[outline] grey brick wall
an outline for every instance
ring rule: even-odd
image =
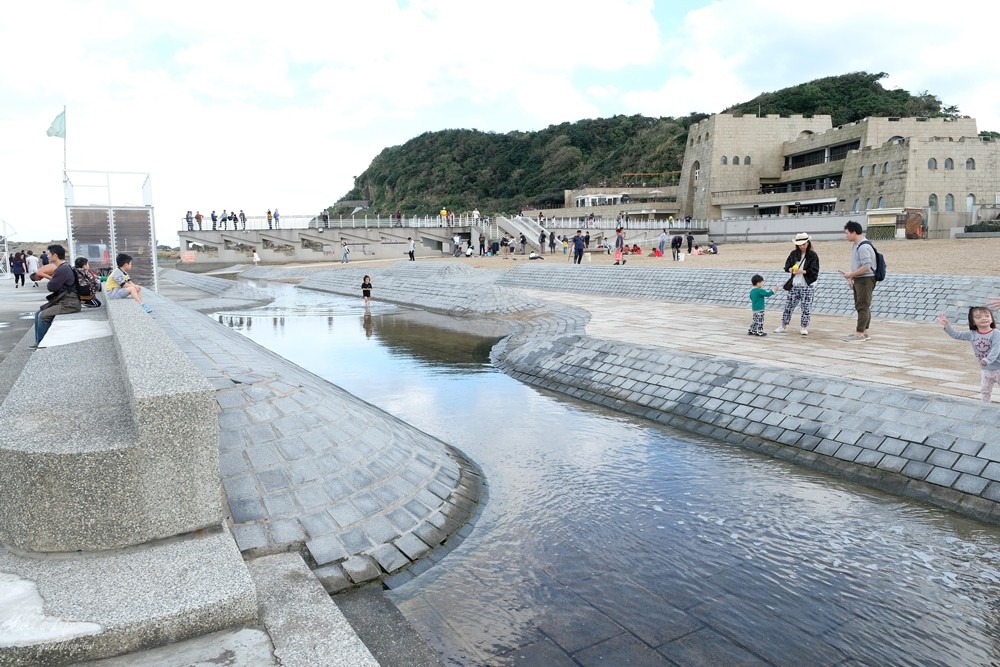
[[[996,444],[996,425],[1000,419],[1000,407],[914,391],[820,376],[804,377],[799,373],[745,362],[576,335],[545,338],[522,334],[515,345],[506,345],[496,354],[499,367],[517,379],[661,423],[846,476],[870,485],[943,506],[985,521],[1000,523],[1000,444]]]

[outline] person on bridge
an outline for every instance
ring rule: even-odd
[[[279,223],[280,219],[278,210],[279,209],[275,208],[273,214],[274,229],[280,229],[280,225]]]
[[[195,215],[195,220],[197,224],[199,232],[200,231],[202,231],[202,224],[204,217],[200,212],[201,211],[197,211]]]
[[[268,227],[268,229],[273,229],[273,217],[272,213],[270,209],[268,209],[266,213],[266,219]]]

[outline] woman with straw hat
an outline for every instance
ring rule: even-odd
[[[781,320],[781,325],[775,329],[775,333],[784,333],[791,320],[794,309],[798,306],[801,311],[800,334],[807,336],[815,290],[814,285],[819,276],[820,263],[817,253],[812,249],[811,238],[808,233],[798,233],[794,240],[795,248],[786,259],[784,270],[792,275],[785,284],[784,289],[789,292],[786,301]]]

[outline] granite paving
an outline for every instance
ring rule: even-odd
[[[213,386],[218,403],[220,472],[227,497],[237,544],[247,557],[298,550],[331,592],[407,571],[416,558],[452,539],[460,539],[455,530],[473,517],[485,485],[477,466],[456,449],[416,429],[255,344],[204,315],[155,294],[148,297],[164,330]],[[459,518],[448,533],[436,527],[441,515]],[[209,276],[196,276],[199,289],[220,280]],[[259,302],[258,295],[250,294],[246,303]]]

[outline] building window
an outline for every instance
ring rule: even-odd
[[[722,156],[721,159],[721,164],[723,165],[727,165],[728,161],[727,156]]]
[[[938,212],[938,199],[936,194],[930,194],[928,200],[928,206],[931,212]]]
[[[952,194],[947,194],[945,198],[945,212],[954,212],[954,198]]]
[[[874,176],[878,174],[878,168],[877,164],[873,164],[871,167],[871,175]]]
[[[882,172],[885,174],[890,172],[890,166],[889,162],[885,162],[883,165]]]
[[[870,198],[866,198],[865,205],[865,210],[870,210],[871,208],[871,200]]]
[[[861,166],[859,172],[859,177],[864,177],[866,174],[866,168],[865,166]]]
[[[975,170],[975,160],[971,158],[969,158],[966,162],[966,169],[969,170]]]
[[[884,208],[884,197],[880,196],[878,200],[877,208],[880,209]]]
[[[927,165],[929,170],[936,170],[937,168],[937,160],[934,158],[930,158],[928,161]]]
[[[857,198],[854,201],[853,207],[852,210],[857,213],[860,209],[860,200],[861,199]]]
[[[966,202],[966,212],[972,213],[974,209],[975,205],[975,195],[971,193],[967,195]]]
[[[750,156],[745,156],[744,159],[744,166],[749,165],[751,164],[751,160]]]
[[[732,160],[732,164],[735,166],[739,166],[740,162],[740,160],[739,156],[733,156]]]
[[[947,170],[952,170],[954,167],[954,163],[952,159],[951,158],[947,158],[944,163],[944,169]]]

